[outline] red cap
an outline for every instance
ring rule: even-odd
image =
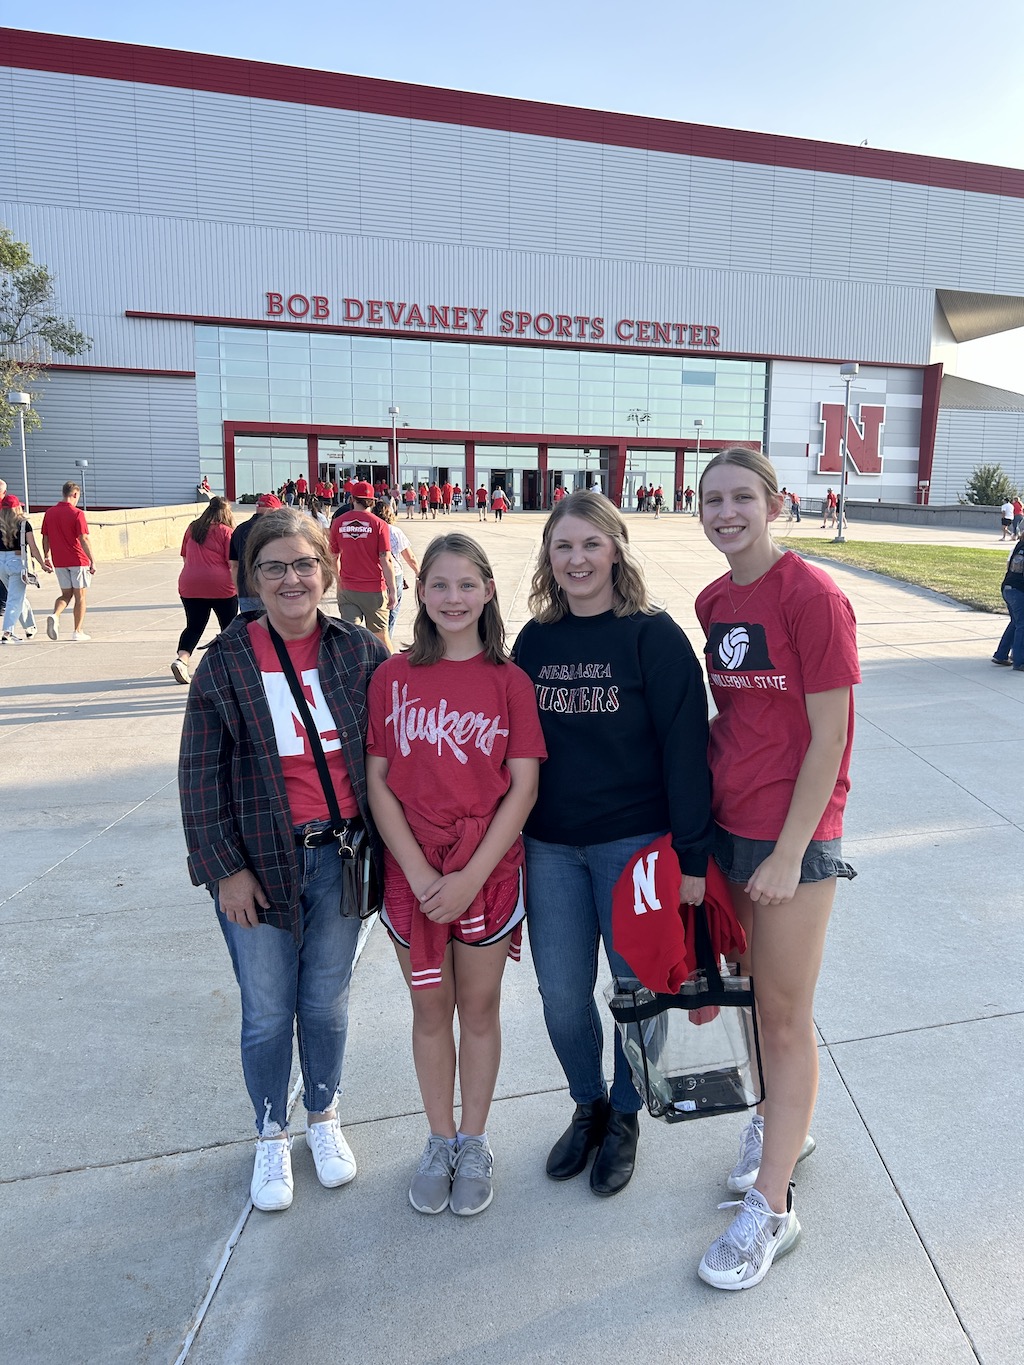
[[[18,498],[12,494],[6,494],[0,501],[0,507],[5,508],[20,508],[22,504]]]
[[[352,497],[362,500],[372,501],[375,497],[373,486],[367,481],[357,481],[352,484],[350,491]]]
[[[257,500],[256,506],[259,508],[275,510],[281,508],[283,504],[275,495],[266,493],[261,495]]]

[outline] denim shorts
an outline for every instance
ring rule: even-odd
[[[775,841],[748,839],[731,833],[716,824],[712,854],[719,868],[729,882],[745,886],[758,866],[775,850]],[[805,852],[801,866],[800,884],[813,883],[833,878],[853,879],[857,874],[854,868],[841,858],[841,838],[828,840],[811,840]]]

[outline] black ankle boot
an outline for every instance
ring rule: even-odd
[[[602,1142],[609,1113],[609,1105],[606,1097],[602,1097],[588,1104],[578,1105],[570,1124],[551,1150],[546,1165],[546,1173],[553,1180],[568,1180],[578,1175],[585,1169],[590,1151]]]
[[[633,1174],[639,1130],[639,1118],[637,1113],[625,1113],[610,1108],[605,1134],[591,1171],[590,1183],[593,1193],[603,1196],[613,1195],[621,1191],[629,1182]]]

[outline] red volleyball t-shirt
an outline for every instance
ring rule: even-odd
[[[273,721],[276,742],[284,776],[292,823],[296,825],[330,818],[330,812],[303,721],[267,630],[258,620],[249,623],[248,630]],[[351,818],[360,813],[341,751],[341,737],[320,684],[318,662],[321,632],[319,625],[309,636],[285,643],[318,731],[342,817]]]
[[[694,609],[706,635],[705,662],[718,715],[712,726],[709,749],[715,820],[741,838],[777,840],[788,812],[796,779],[810,741],[805,695],[851,686],[860,681],[855,618],[850,602],[828,575],[790,550],[753,586],[732,584],[728,573],[699,593]],[[841,836],[855,720],[851,693],[847,742],[835,786],[813,837],[821,841]]]

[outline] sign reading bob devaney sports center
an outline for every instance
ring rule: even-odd
[[[387,300],[344,298],[335,307],[327,296],[266,291],[266,316],[342,324],[357,327],[371,326],[403,331],[540,338],[592,342],[607,340],[645,345],[709,349],[720,349],[720,328],[714,324],[625,318],[609,322],[604,317],[506,309],[497,313],[497,321],[488,322],[491,310],[458,305],[421,304]]]

